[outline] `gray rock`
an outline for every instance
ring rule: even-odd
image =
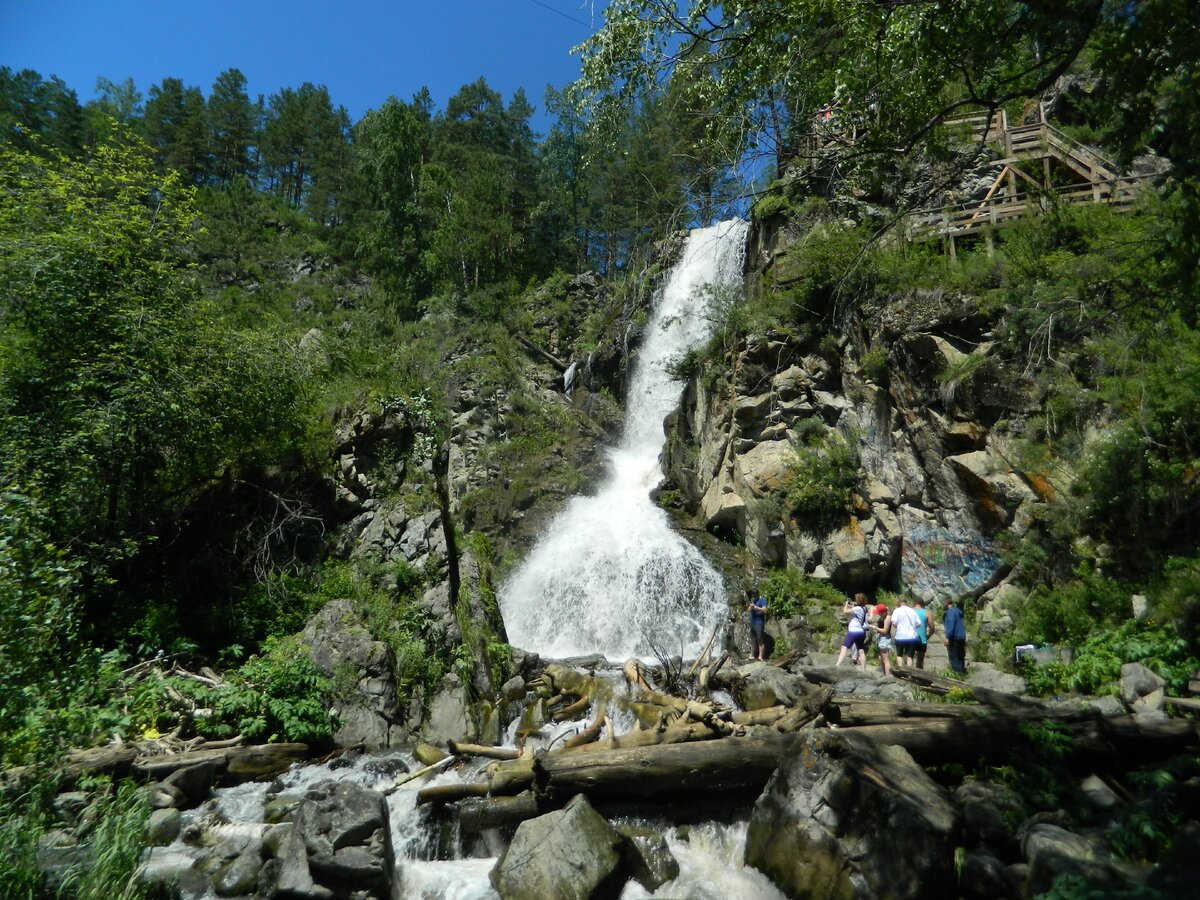
[[[164,783],[171,785],[180,789],[186,797],[186,806],[197,806],[210,796],[220,766],[217,761],[207,761],[178,769],[163,779]]]
[[[278,865],[271,870],[270,875],[274,877],[276,895],[299,898],[303,900],[327,900],[334,896],[332,891],[315,883],[309,867],[307,851],[303,837],[294,828],[286,834],[276,854]]]
[[[1095,808],[1102,811],[1108,811],[1119,805],[1120,799],[1112,789],[1099,777],[1095,775],[1091,775],[1081,781],[1079,788],[1080,792],[1088,803]]]
[[[361,746],[368,750],[378,750],[392,745],[401,735],[405,716],[397,701],[393,658],[390,649],[383,642],[374,640],[349,600],[336,600],[330,602],[310,619],[301,635],[301,640],[309,647],[315,665],[323,674],[344,679],[347,673],[352,673],[354,690],[334,701],[333,708],[338,716],[339,728],[333,739],[341,747]]]
[[[181,825],[181,812],[176,808],[154,809],[149,816],[147,831],[150,843],[156,846],[166,846],[173,842],[179,834]]]
[[[933,781],[902,747],[882,746],[846,732],[818,732],[811,735],[780,766],[755,805],[748,834],[744,861],[763,872],[790,897],[806,898],[887,896],[893,898],[951,896],[954,891],[953,857],[962,825],[947,792]]]
[[[1029,868],[1027,888],[1031,895],[1042,893],[1051,887],[1056,878],[1063,875],[1072,875],[1088,879],[1103,879],[1105,867],[1086,839],[1057,825],[1049,824],[1035,824],[1024,832],[1021,839],[1021,849]]]
[[[1131,611],[1134,618],[1139,624],[1143,624],[1149,619],[1152,609],[1150,602],[1146,596],[1141,594],[1134,594],[1131,598]]]
[[[520,675],[516,675],[504,683],[501,689],[501,696],[503,700],[511,702],[523,699],[526,693],[526,684],[524,679]]]
[[[660,834],[647,828],[623,824],[616,829],[623,838],[622,855],[626,865],[635,880],[649,892],[653,892],[665,883],[679,877],[680,865],[671,852],[664,837]]]
[[[213,888],[218,895],[224,897],[246,896],[254,893],[257,889],[263,861],[257,849],[247,849],[224,867],[213,880]]]
[[[82,813],[87,807],[91,799],[90,793],[85,791],[71,791],[58,794],[52,804],[56,814],[69,825],[75,825]]]
[[[583,795],[576,795],[564,808],[520,823],[509,847],[501,856],[491,874],[491,880],[502,900],[527,900],[531,898],[554,898],[558,900],[583,900],[594,896],[618,871],[622,839],[616,830],[594,810]]]
[[[1023,677],[999,671],[990,664],[976,662],[971,667],[968,682],[971,686],[1016,694],[1024,693],[1026,686]]]
[[[422,739],[435,744],[444,744],[449,741],[471,741],[475,739],[475,729],[469,717],[469,704],[465,689],[457,675],[452,673],[444,676],[431,704],[429,714],[421,730]]]
[[[1120,684],[1119,688],[1121,700],[1134,712],[1154,711],[1161,708],[1163,700],[1163,691],[1165,681],[1144,665],[1136,662],[1124,664],[1121,668]]]
[[[1024,812],[1023,804],[1015,792],[1007,786],[993,782],[977,781],[968,781],[959,786],[955,793],[955,800],[962,812],[966,834],[988,845],[1002,847],[1014,840],[1017,824]]]
[[[803,676],[791,674],[775,666],[765,665],[753,668],[747,676],[742,687],[740,700],[743,708],[747,710],[764,709],[781,704],[791,706],[809,690],[807,681]]]
[[[1013,880],[1012,875],[1001,861],[991,850],[985,847],[978,847],[965,853],[959,883],[963,896],[977,900],[1004,900],[1020,897],[1019,885],[1023,882]]]

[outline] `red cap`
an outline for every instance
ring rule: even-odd
[[[887,612],[887,606],[881,603],[874,606],[874,612],[879,615],[881,615]]]

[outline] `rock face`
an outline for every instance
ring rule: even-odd
[[[521,823],[511,843],[492,871],[491,880],[502,900],[524,900],[536,897],[585,900],[596,895],[609,879],[617,875],[621,860],[621,835],[594,810],[583,795],[577,795],[564,808]]]
[[[334,740],[341,747],[363,746],[367,750],[386,748],[406,737],[403,712],[397,700],[394,664],[390,649],[383,642],[374,640],[348,600],[337,600],[329,603],[309,620],[300,638],[309,647],[316,667],[324,674],[346,683],[350,690],[341,691],[333,706],[340,724]]]
[[[958,813],[944,789],[934,783],[903,748],[882,746],[848,734],[815,733],[778,769],[754,806],[747,839],[745,862],[763,872],[791,898],[929,897],[954,895],[953,859],[961,828]]]

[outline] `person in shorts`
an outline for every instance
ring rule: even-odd
[[[835,665],[840,667],[849,651],[853,648],[855,655],[852,660],[855,665],[865,668],[866,658],[864,647],[867,630],[868,612],[866,606],[866,598],[864,594],[858,592],[853,600],[847,599],[844,604],[842,612],[848,617],[847,632]]]
[[[921,626],[918,630],[918,639],[919,643],[916,653],[916,668],[924,670],[924,662],[929,641],[937,630],[933,618],[926,609],[924,599],[917,597],[913,603],[913,607],[921,622]]]
[[[893,647],[893,640],[890,633],[891,627],[891,619],[887,606],[881,603],[874,606],[871,628],[875,634],[875,644],[885,678],[890,675],[891,659],[891,654]]]
[[[907,598],[902,594],[899,599],[899,605],[892,615],[892,629],[894,637],[898,664],[901,668],[910,669],[914,667],[915,658],[920,642],[918,638],[918,632],[920,625],[920,619],[914,609],[908,605]]]

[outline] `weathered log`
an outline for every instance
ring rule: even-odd
[[[524,755],[517,759],[499,762],[489,769],[491,788],[492,793],[504,795],[517,793],[529,787],[533,781],[533,755]]]
[[[456,758],[453,756],[446,756],[443,759],[422,768],[399,777],[394,784],[382,791],[385,795],[389,795],[402,786],[447,765]]]
[[[828,722],[843,727],[855,727],[896,724],[917,720],[970,718],[984,716],[990,711],[986,708],[976,705],[936,703],[898,702],[870,700],[858,700],[845,696],[835,697],[826,713]]]
[[[789,708],[783,704],[758,710],[733,712],[729,718],[732,723],[740,725],[772,725],[786,714]]]
[[[138,755],[137,749],[128,745],[110,745],[106,746],[74,751],[68,754],[65,761],[65,769],[69,775],[88,774],[106,774],[117,775],[126,773]]]
[[[417,795],[417,801],[418,805],[430,803],[445,803],[454,802],[470,797],[483,797],[489,793],[490,786],[489,782],[468,782],[437,785],[420,789]]]
[[[457,742],[450,739],[447,743],[449,751],[453,754],[460,756],[473,756],[505,760],[517,759],[521,752],[515,748],[507,747],[500,747]]]
[[[753,736],[619,749],[590,747],[568,752],[544,753],[534,758],[534,793],[554,803],[579,793],[606,798],[642,798],[676,793],[703,792],[707,794],[763,786],[784,754],[794,747],[799,736],[766,733]]]
[[[814,719],[823,711],[833,698],[834,690],[833,686],[827,686],[817,691],[800,699],[798,703],[783,716],[774,723],[775,730],[781,732],[793,732]]]
[[[514,796],[505,796],[465,799],[456,804],[455,811],[464,834],[477,834],[485,829],[518,825],[521,822],[537,816],[542,812],[532,791],[526,790]]]
[[[597,712],[593,722],[577,734],[568,739],[564,744],[564,749],[571,749],[597,741],[607,719],[606,711],[602,706]]]
[[[574,719],[586,714],[592,702],[590,696],[583,696],[574,702],[554,712],[552,717],[555,722],[562,722],[570,719]]]

